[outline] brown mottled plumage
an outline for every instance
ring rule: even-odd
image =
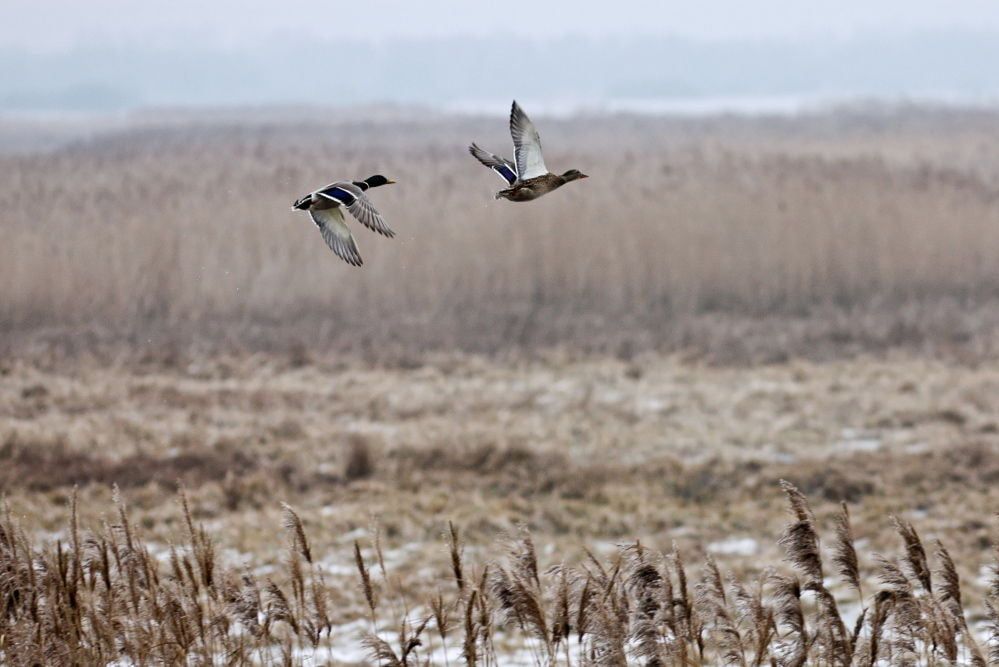
[[[550,173],[516,182],[510,187],[496,193],[496,199],[505,198],[511,201],[530,201],[550,192],[571,181],[588,177],[577,170],[571,170],[562,175]]]
[[[503,198],[517,202],[534,200],[572,181],[588,177],[574,168],[560,175],[551,173],[545,165],[543,158],[539,134],[533,124],[515,100],[511,107],[510,124],[511,135],[515,146],[516,163],[485,151],[473,143],[469,148],[469,152],[484,165],[492,169],[506,181],[509,187],[496,193],[496,199]]]

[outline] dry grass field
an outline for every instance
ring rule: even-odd
[[[593,177],[527,206],[492,200],[499,181],[462,151],[471,138],[498,152],[509,143],[500,120],[385,111],[333,120],[305,111],[151,115],[38,128],[7,118],[0,131],[0,485],[6,506],[0,525],[0,663],[530,664],[979,664],[999,660],[999,630],[986,602],[999,599],[994,550],[999,500],[999,112],[859,109],[790,118],[538,118],[553,168],[579,167]],[[288,211],[294,197],[333,178],[379,172],[400,181],[372,195],[399,238],[387,240],[354,226],[366,266],[354,270],[330,255],[307,217]],[[841,500],[849,506],[852,538],[842,533]],[[847,542],[860,554],[850,572]]]

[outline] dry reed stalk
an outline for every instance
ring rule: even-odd
[[[381,525],[374,519],[369,530],[372,535],[372,539],[378,564],[383,580],[388,581],[387,569],[385,565],[384,555],[381,538]]]
[[[988,654],[990,663],[995,663],[999,662],[999,604],[994,597],[990,597],[985,600],[988,622]]]
[[[813,582],[806,585],[805,589],[813,592],[817,603],[821,642],[826,654],[826,661],[830,664],[843,665],[847,667],[851,664],[855,648],[852,637],[847,631],[839,613],[838,607],[833,596],[821,583]]]
[[[178,497],[180,501],[186,528],[187,528],[190,548],[198,568],[201,585],[214,595],[214,584],[215,554],[214,545],[203,526],[195,527],[193,519],[188,502],[186,491],[182,485],[178,485]]]
[[[810,521],[797,521],[788,525],[778,542],[785,552],[785,558],[802,573],[807,583],[821,582],[823,578],[821,557],[818,544],[818,537],[813,525]]]
[[[477,594],[475,600],[476,627],[478,632],[478,641],[484,661],[488,664],[495,663],[495,648],[492,641],[494,628],[493,621],[493,614],[496,606],[488,594],[488,583],[492,574],[492,567],[488,563],[483,569],[479,577],[476,589]]]
[[[318,646],[321,636],[325,632],[328,638],[332,634],[333,623],[329,615],[328,589],[322,573],[316,568],[313,572],[311,582],[311,595],[313,612],[312,621],[315,632],[314,647]]]
[[[260,591],[253,576],[248,571],[242,575],[239,586],[233,585],[227,590],[226,601],[228,610],[233,617],[241,622],[243,626],[252,636],[257,637],[266,634],[266,626],[260,624],[259,620],[263,611]]]
[[[801,605],[801,587],[797,578],[771,573],[768,577],[773,588],[774,614],[776,628],[786,628],[786,633],[775,642],[774,651],[779,655],[778,663],[790,667],[800,667],[806,663],[810,645],[805,618]]]
[[[832,664],[850,666],[855,648],[853,636],[847,632],[834,597],[825,586],[819,536],[815,527],[815,518],[805,496],[796,487],[783,480],[779,483],[787,496],[790,510],[796,520],[787,526],[778,541],[785,552],[785,559],[804,576],[803,590],[810,591],[815,595],[818,611],[818,621],[815,634],[810,643],[816,645],[822,661]],[[836,526],[837,539],[834,549],[834,561],[843,575],[860,593],[859,572],[847,511],[843,504]],[[785,594],[785,603],[790,602],[790,598]]]
[[[874,609],[871,619],[871,628],[870,635],[862,656],[867,667],[875,667],[884,647],[883,637],[886,624],[894,599],[892,592],[887,590],[882,590],[877,593],[874,599]]]
[[[627,651],[626,647],[628,638],[627,617],[623,618],[616,593],[613,588],[600,597],[595,596],[591,598],[591,608],[588,613],[589,618],[588,627],[589,646],[587,652],[590,664],[594,665],[619,667],[627,664]]]
[[[367,649],[370,656],[377,664],[387,667],[403,667],[404,664],[390,644],[373,633],[366,633],[362,640],[363,646]]]
[[[587,574],[577,602],[577,610],[575,615],[576,621],[577,639],[578,643],[582,644],[583,640],[589,629],[589,611],[595,592],[592,577]]]
[[[481,626],[477,626],[475,615],[476,604],[479,594],[479,590],[472,590],[464,606],[463,638],[462,653],[465,663],[470,667],[475,667],[478,663],[478,631]]]
[[[628,642],[633,648],[634,655],[643,660],[648,665],[663,665],[667,657],[668,637],[663,636],[668,628],[664,627],[672,602],[671,596],[665,593],[667,586],[664,582],[664,577],[647,556],[647,550],[637,543],[624,549],[627,559],[627,567],[624,584],[630,599],[632,600]],[[669,627],[668,631],[675,635],[675,628]]]
[[[513,570],[522,579],[540,589],[539,570],[536,551],[530,532],[523,526],[519,526],[518,531],[518,538],[510,544],[509,554],[513,563]]]
[[[401,658],[403,665],[409,665],[409,656],[413,654],[422,644],[421,636],[429,623],[431,616],[427,615],[410,635],[404,632],[400,636]]]
[[[318,643],[322,628],[329,626],[328,618],[324,618],[325,612],[325,595],[317,590],[316,581],[317,575],[312,553],[302,520],[290,505],[281,502],[282,512],[282,523],[288,535],[288,553],[285,561],[292,587],[292,599],[295,605],[296,616],[301,619],[307,635],[314,644]],[[302,565],[302,559],[310,566],[313,615],[310,615],[307,607],[306,594],[309,589],[306,583]]]
[[[916,647],[918,638],[926,631],[926,623],[919,603],[914,595],[912,583],[896,562],[876,554],[875,559],[880,567],[879,578],[892,599],[886,619],[886,626],[891,628],[886,645],[895,656],[906,664],[918,659]]]
[[[300,628],[297,615],[294,612],[284,592],[272,581],[268,580],[264,590],[265,594],[265,601],[264,610],[268,619],[269,626],[272,627],[275,622],[284,622],[288,624],[296,635],[300,632]]]
[[[807,522],[813,525],[815,524],[815,518],[809,506],[806,496],[796,487],[788,481],[781,479],[779,483],[787,498],[789,505],[791,511],[799,522]]]
[[[451,608],[444,600],[442,595],[439,590],[436,595],[432,596],[429,603],[437,632],[441,642],[446,665],[448,661],[448,656],[447,651],[448,647],[447,638],[450,629],[451,615]]]
[[[736,665],[745,665],[745,651],[742,637],[728,608],[728,600],[721,574],[712,556],[709,555],[706,560],[702,579],[695,587],[695,603],[711,634],[715,636],[720,658],[725,664]]]
[[[464,593],[465,585],[462,564],[462,546],[459,533],[453,522],[449,521],[448,526],[447,540],[453,577],[460,593]]]
[[[361,579],[362,589],[366,603],[370,612],[370,617],[372,628],[376,628],[376,599],[374,590],[369,571],[364,560],[359,543],[355,539],[354,544],[354,551],[355,563]]]
[[[751,591],[734,577],[730,575],[730,586],[734,592],[733,596],[737,627],[742,626],[748,627],[749,634],[753,637],[752,646],[752,659],[749,664],[756,667],[764,664],[770,654],[769,650],[775,631],[775,622],[773,610],[763,602],[763,580],[758,580]]]
[[[942,582],[937,591],[938,597],[941,607],[947,611],[955,621],[970,655],[970,660],[973,667],[984,667],[986,662],[983,654],[967,624],[962,599],[960,580],[956,566],[948,551],[940,540],[935,541],[935,555],[939,565],[937,572],[937,580]]]
[[[305,613],[305,586],[304,575],[302,567],[301,559],[297,551],[290,549],[285,561],[285,565],[290,577],[292,589],[291,595],[297,615]]]
[[[796,487],[784,480],[780,480],[780,485],[787,497],[790,510],[797,520],[788,525],[778,541],[785,551],[786,559],[804,574],[806,584],[816,582],[821,583],[823,579],[822,562],[819,546],[819,539],[815,526],[815,518],[804,495]]]
[[[563,645],[568,652],[568,641],[571,633],[570,614],[570,590],[569,577],[564,563],[554,569],[554,574],[557,578],[557,583],[553,607],[551,627],[551,641],[554,647],[553,652],[557,653],[559,646]]]
[[[518,529],[517,538],[508,538],[506,564],[500,563],[491,564],[486,594],[496,601],[496,607],[501,623],[508,626],[515,626],[536,640],[545,660],[551,661],[554,656],[554,646],[545,608],[534,544],[527,530],[522,527]]]
[[[502,624],[515,626],[536,639],[550,657],[552,651],[550,636],[540,592],[532,580],[525,578],[523,572],[515,570],[509,571],[500,567],[493,567],[488,592],[497,602],[497,608]]]
[[[932,585],[932,573],[928,563],[926,552],[917,532],[911,523],[892,515],[891,520],[905,545],[905,555],[903,561],[906,565],[912,578],[919,582],[925,592],[929,594],[933,594]]]
[[[291,540],[291,547],[298,552],[305,561],[311,565],[313,563],[311,549],[304,528],[302,521],[298,515],[290,505],[282,502],[281,505],[283,516],[283,523],[284,527],[289,533]]]
[[[680,659],[684,663],[688,660],[687,653],[688,645],[696,648],[699,659],[703,659],[704,651],[703,636],[701,632],[702,625],[688,590],[688,580],[683,559],[675,541],[672,545],[672,550],[668,557],[676,574],[678,595],[674,600],[674,607],[680,606],[680,621],[677,625],[682,637],[679,643]]]
[[[835,542],[833,548],[833,562],[842,578],[857,592],[858,597],[862,604],[864,598],[862,590],[859,563],[855,547],[848,506],[842,501],[840,511],[836,518],[835,527]]]
[[[661,575],[661,587],[660,614],[664,625],[670,635],[668,639],[668,651],[674,655],[681,652],[685,652],[686,646],[680,646],[686,642],[686,634],[684,629],[680,626],[676,612],[676,601],[670,567],[671,559],[669,554],[661,553],[658,559]]]

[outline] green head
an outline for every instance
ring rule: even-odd
[[[390,184],[394,184],[396,182],[380,174],[376,174],[365,179],[364,180],[368,187],[378,187],[384,185]]]

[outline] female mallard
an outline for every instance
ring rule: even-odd
[[[486,152],[474,143],[469,148],[469,152],[484,165],[492,169],[506,181],[509,187],[496,193],[496,199],[503,198],[517,202],[533,200],[550,192],[571,181],[589,177],[576,169],[572,169],[559,176],[548,171],[543,158],[539,133],[522,108],[514,101],[512,105],[510,120],[510,129],[515,148],[515,156],[516,164],[505,158]]]
[[[346,208],[354,218],[370,229],[390,238],[396,234],[386,225],[381,216],[364,193],[367,189],[395,182],[381,175],[375,175],[361,181],[342,181],[333,183],[300,198],[293,205],[293,210],[307,210],[320,231],[325,242],[336,255],[353,266],[362,266],[362,261],[355,241],[346,223],[342,208]]]

